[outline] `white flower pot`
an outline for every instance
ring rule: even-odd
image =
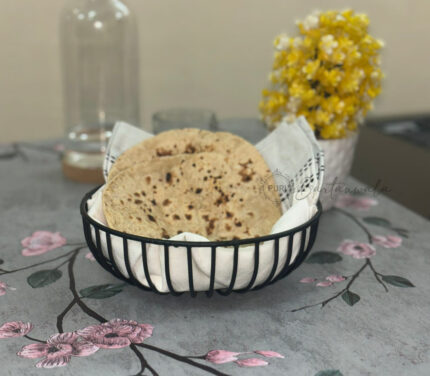
[[[358,138],[358,132],[351,132],[346,138],[329,140],[318,140],[321,147],[324,152],[324,156],[325,168],[323,185],[320,194],[320,199],[322,204],[323,210],[329,210],[334,204],[341,191],[346,179],[350,172],[352,165],[356,145]]]

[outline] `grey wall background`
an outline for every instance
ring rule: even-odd
[[[294,33],[296,19],[302,18],[315,9],[342,9],[350,7],[370,14],[372,34],[385,40],[387,46],[383,58],[383,65],[387,75],[382,96],[377,102],[372,116],[425,112],[430,102],[430,71],[428,67],[430,60],[430,24],[428,20],[430,4],[427,0],[327,0],[323,2],[315,0],[299,1],[271,0],[162,0],[126,0],[134,10],[140,26],[141,102],[142,122],[147,128],[152,112],[167,107],[202,107],[214,109],[220,117],[242,116],[247,117],[258,116],[258,102],[272,63],[272,41],[279,32]],[[41,139],[63,134],[62,88],[58,33],[58,19],[64,0],[0,0],[0,143],[21,139]]]

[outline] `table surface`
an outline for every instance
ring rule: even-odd
[[[17,147],[5,146],[0,147],[0,226],[1,230],[0,245],[0,323],[10,323],[0,327],[0,362],[2,375],[94,375],[320,375],[430,375],[430,341],[428,333],[430,322],[430,247],[429,222],[383,196],[376,196],[377,203],[355,195],[341,208],[323,214],[316,242],[308,260],[288,277],[260,291],[208,298],[203,293],[194,298],[187,295],[177,297],[156,295],[122,283],[91,260],[85,247],[79,205],[81,198],[92,187],[64,180],[61,173],[58,152],[49,146],[42,148],[22,144]],[[225,363],[215,364],[212,350],[224,350],[241,354],[217,354]],[[325,286],[329,275],[345,276],[346,280]],[[369,234],[395,237],[378,239],[369,247]],[[73,332],[91,326],[82,332],[47,338],[59,332]],[[100,326],[100,320],[124,319],[123,323],[113,322]],[[305,276],[317,279],[309,283],[300,282]],[[41,230],[60,234],[42,237]],[[50,372],[44,366],[64,366]],[[349,185],[364,187],[351,178]],[[364,244],[345,243],[346,239]],[[262,350],[276,353],[254,353]],[[62,245],[62,236],[68,241]]]

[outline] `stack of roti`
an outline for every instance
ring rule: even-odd
[[[111,168],[106,186],[103,192],[103,209],[109,227],[124,232],[151,238],[170,238],[185,231],[201,235],[212,241],[251,238],[269,234],[274,224],[281,216],[280,200],[276,189],[266,189],[263,195],[262,186],[275,187],[272,173],[264,160],[255,147],[240,137],[224,132],[212,132],[195,129],[185,129],[165,132],[139,143],[122,154]]]

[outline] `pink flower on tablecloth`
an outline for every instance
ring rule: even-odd
[[[54,150],[58,152],[64,152],[65,150],[65,145],[60,143],[57,144],[56,143],[53,147],[53,151]]]
[[[376,235],[372,237],[373,242],[376,244],[386,248],[396,248],[402,245],[402,238],[397,236],[392,235],[384,236],[380,235]]]
[[[33,324],[29,322],[25,323],[21,321],[15,321],[11,322],[7,322],[0,326],[0,339],[17,337],[21,337],[27,335],[33,328]]]
[[[0,281],[0,296],[5,295],[7,291],[7,289],[12,290],[16,290],[16,288],[9,286],[7,283],[3,282]]]
[[[85,256],[85,258],[91,261],[95,261],[96,260],[94,256],[91,252],[88,252]]]
[[[258,350],[253,352],[263,356],[271,358],[284,358],[284,356],[276,352],[272,351],[262,351]]]
[[[378,201],[372,198],[368,197],[357,196],[349,195],[341,195],[337,200],[335,204],[336,207],[341,208],[351,208],[359,210],[368,210],[369,208],[378,204]]]
[[[64,333],[58,333],[51,336],[46,343],[34,343],[23,347],[17,354],[19,356],[25,358],[44,358],[36,364],[36,367],[41,368],[52,368],[66,366],[70,361],[72,356],[76,356],[80,357],[92,355],[99,350],[99,347],[88,341],[83,340],[74,332],[68,332]]]
[[[66,239],[58,232],[53,233],[48,231],[35,231],[31,236],[24,238],[21,242],[22,246],[27,247],[22,250],[22,256],[31,256],[40,255],[45,253],[56,248],[58,248],[66,244]]]
[[[346,280],[346,278],[340,275],[330,275],[325,278],[326,280],[334,283],[341,282]]]
[[[303,283],[312,283],[316,281],[316,279],[311,277],[307,277],[303,278],[298,282]]]
[[[337,251],[342,253],[346,255],[349,255],[356,259],[370,258],[372,256],[376,253],[375,248],[370,244],[366,243],[362,243],[355,241],[349,240],[347,239],[342,242],[338,248]]]
[[[328,281],[321,281],[323,282],[318,282],[316,285],[316,286],[321,287],[327,287],[332,285],[332,282]]]
[[[242,367],[251,367],[264,366],[268,365],[268,362],[264,360],[257,358],[250,358],[246,359],[236,360],[235,363]]]
[[[97,325],[93,325],[77,331],[77,333],[85,339],[93,343],[101,348],[111,349],[122,348],[128,346],[133,343],[142,343],[147,338],[152,337],[153,327],[148,324],[140,324],[135,321],[118,319],[113,319],[108,322]]]
[[[237,356],[241,354],[240,353],[223,350],[213,350],[211,351],[210,351],[206,354],[205,359],[210,362],[216,364],[221,364],[230,362],[238,360]]]

